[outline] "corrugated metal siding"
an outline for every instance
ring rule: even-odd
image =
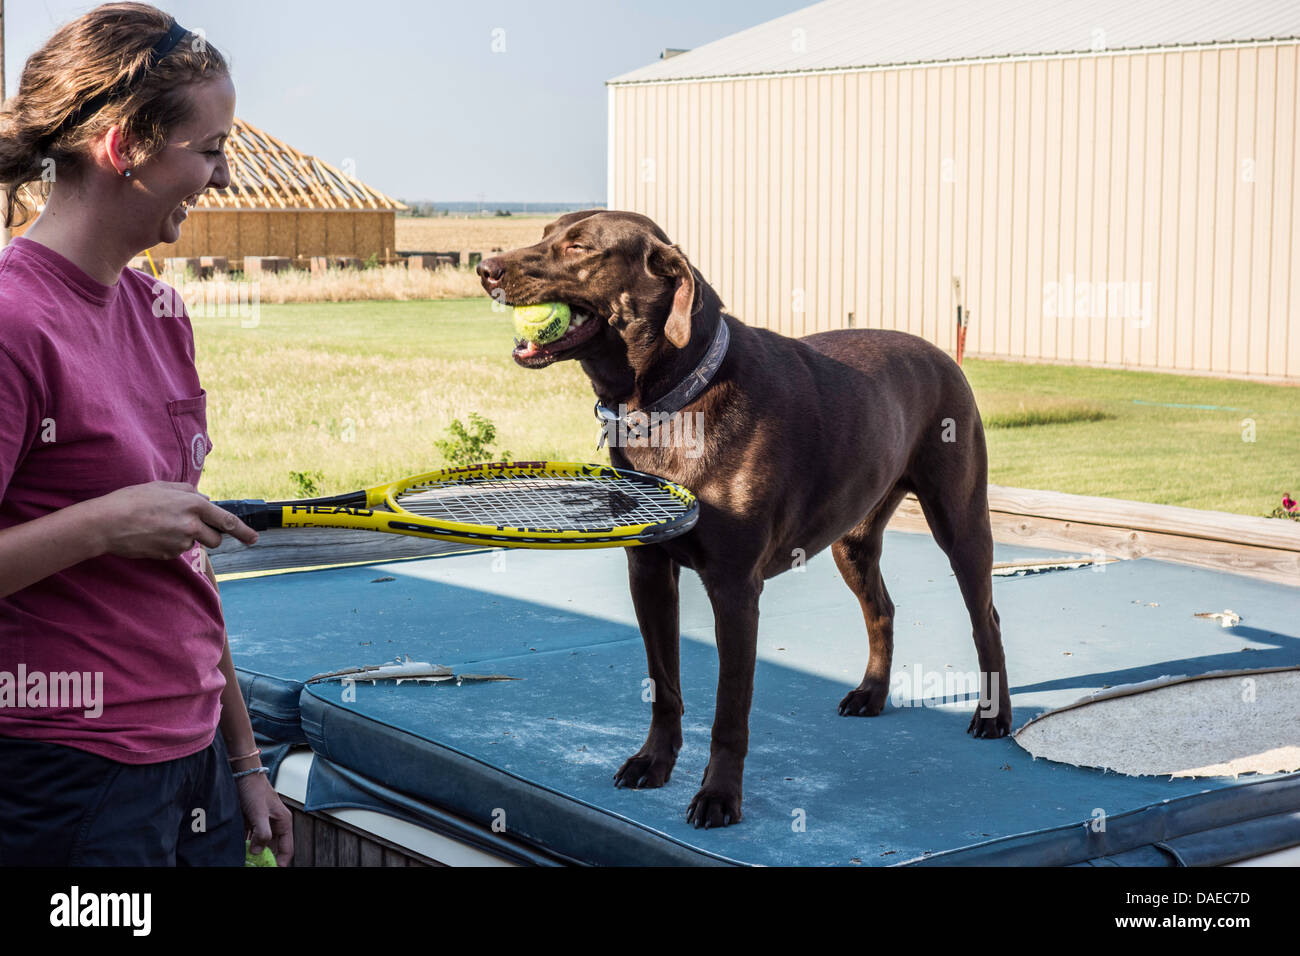
[[[742,320],[795,335],[853,324],[908,330],[950,349],[955,348],[955,275],[973,319],[966,350],[987,356],[1300,379],[1300,241],[1300,191],[1296,184],[1297,54],[1300,43],[1273,46],[1077,57],[828,74],[614,87],[611,204],[648,214],[666,228]]]

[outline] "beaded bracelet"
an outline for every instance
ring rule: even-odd
[[[269,774],[269,769],[263,766],[233,773],[233,777],[237,779],[244,776],[252,774],[266,773]]]

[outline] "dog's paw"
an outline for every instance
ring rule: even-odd
[[[983,712],[979,707],[973,716],[967,729],[968,733],[972,734],[977,738],[1000,738],[1010,734],[1012,725],[1012,714],[1009,706],[1003,706],[995,716],[982,716]]]
[[[738,823],[743,819],[741,811],[741,796],[739,792],[732,792],[705,786],[695,796],[687,809],[687,822],[693,824],[695,828],[718,828]]]
[[[881,713],[888,695],[888,685],[882,681],[865,681],[843,698],[838,707],[838,713],[842,716],[860,716],[873,717]]]
[[[639,752],[626,760],[613,777],[615,788],[629,788],[636,789],[661,787],[668,783],[676,758],[652,752],[647,754]]]

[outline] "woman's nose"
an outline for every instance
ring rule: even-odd
[[[222,158],[217,164],[209,183],[209,188],[220,189],[224,189],[228,187],[230,183],[230,178],[228,161],[223,152]]]

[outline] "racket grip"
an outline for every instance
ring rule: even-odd
[[[247,526],[257,531],[264,531],[271,527],[271,519],[272,515],[264,500],[252,499],[228,500],[213,502],[217,506],[241,519]]]

